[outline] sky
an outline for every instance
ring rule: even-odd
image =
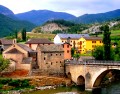
[[[8,8],[14,12],[15,14],[20,13],[21,13],[33,10],[42,10],[47,9],[45,10],[50,10],[58,12],[66,12],[72,14],[76,16],[80,16],[84,14],[90,14],[101,13],[114,10],[119,9],[120,9],[120,0],[0,0],[0,5],[2,5]]]

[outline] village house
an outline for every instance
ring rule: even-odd
[[[103,45],[102,40],[102,38],[98,37],[92,37],[87,34],[57,34],[54,39],[54,43],[57,44],[62,44],[66,42],[71,44],[69,45],[72,45],[72,48],[75,48],[76,51],[82,54],[83,53],[85,53],[91,51],[97,46],[102,46]]]
[[[70,43],[72,47],[77,47],[77,43],[79,39],[83,36],[85,37],[89,37],[89,35],[87,34],[57,34],[54,38],[54,43],[57,44],[62,44],[68,41],[69,38],[69,43]]]
[[[59,74],[63,75],[64,73],[64,51],[62,45],[58,45],[52,44],[54,45],[38,45],[37,50],[37,62],[40,70],[44,72],[45,74],[47,73],[49,75],[53,75],[57,74],[61,75]]]
[[[34,50],[36,50],[36,49],[38,45],[49,45],[54,44],[54,43],[47,39],[38,38],[36,39],[32,39],[28,40],[25,44],[29,47]]]
[[[71,50],[72,46],[67,42],[64,43],[60,45],[64,46],[63,47],[64,51],[64,59],[66,60],[70,60],[71,58]]]
[[[10,59],[11,63],[11,65],[14,65],[12,67],[13,71],[18,69],[23,70],[21,69],[28,70],[30,73],[31,69],[31,65],[33,61],[34,63],[36,60],[36,52],[34,51],[24,44],[13,44],[13,45],[7,48],[3,53],[3,58],[8,59]]]
[[[11,45],[16,43],[16,39],[2,39],[4,38],[0,39],[0,53],[2,53],[2,51],[6,50],[10,45],[11,47]]]
[[[80,53],[85,53],[91,51],[97,46],[102,46],[103,45],[102,38],[98,37],[81,37],[78,41],[78,47],[77,48]]]

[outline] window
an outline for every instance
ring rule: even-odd
[[[63,40],[62,42],[64,42]]]
[[[52,54],[51,55],[52,57]]]
[[[102,43],[102,41],[99,42]]]
[[[67,53],[69,53],[69,50],[67,50]]]
[[[92,41],[92,43],[96,43],[96,41]]]
[[[71,40],[71,42],[72,42],[72,41]]]
[[[57,57],[57,54],[56,55]]]
[[[45,60],[46,60],[45,56],[44,59]]]
[[[30,49],[31,48],[31,44],[29,44]]]
[[[58,63],[57,60],[56,63]]]
[[[60,55],[61,57],[61,54]]]
[[[69,45],[67,45],[67,48],[69,48]]]
[[[61,61],[60,62],[61,64]]]
[[[63,43],[63,47],[64,49],[64,45]]]
[[[51,64],[52,66],[52,61]]]

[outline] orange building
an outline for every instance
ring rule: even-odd
[[[64,53],[64,59],[66,60],[67,59],[71,59],[71,49],[72,47],[69,43],[65,42],[65,43],[61,45],[63,45]]]

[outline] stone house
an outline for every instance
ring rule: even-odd
[[[28,40],[25,44],[29,47],[34,50],[36,50],[37,46],[40,45],[50,45],[54,43],[52,42],[51,41],[47,39],[38,38],[36,39],[32,39]]]
[[[31,69],[31,63],[35,61],[36,59],[36,52],[34,51],[24,44],[13,44],[13,45],[7,48],[3,53],[3,58],[8,59],[10,59],[11,63],[11,64],[10,66],[12,67],[16,70],[19,69],[24,69],[30,71]],[[12,65],[13,65],[15,66],[11,66]]]
[[[11,45],[16,43],[16,39],[0,39],[0,53],[2,53],[2,51],[6,50],[10,45],[11,47]]]
[[[54,75],[58,74],[61,75],[59,74],[63,75],[64,73],[64,51],[62,45],[57,45],[53,44],[51,45],[38,45],[37,50],[37,63],[39,67],[40,70],[44,73],[50,75]]]

